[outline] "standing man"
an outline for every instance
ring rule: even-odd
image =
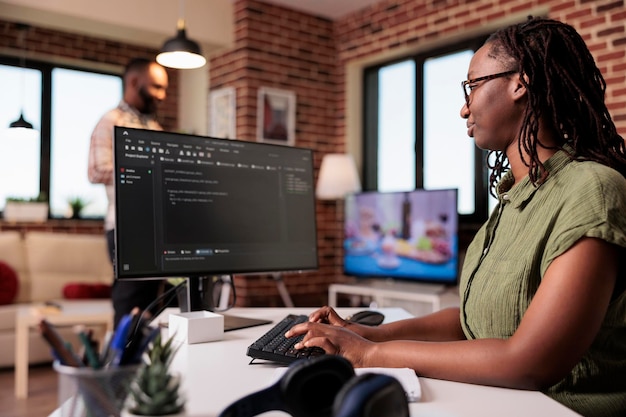
[[[157,105],[165,99],[168,85],[168,76],[164,67],[154,61],[142,58],[135,58],[128,63],[123,74],[123,98],[119,105],[105,114],[96,125],[91,137],[88,164],[88,176],[90,183],[104,183],[108,200],[108,207],[105,219],[105,229],[111,262],[115,268],[114,244],[115,210],[113,144],[113,136],[114,126],[118,126],[158,130],[162,130],[161,126],[156,120]],[[158,280],[154,281],[121,281],[115,280],[112,289],[112,299],[114,310],[114,326],[116,327],[122,317],[136,307],[143,310],[157,298],[162,282]]]

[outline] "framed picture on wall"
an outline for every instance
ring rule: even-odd
[[[257,124],[257,136],[259,141],[292,146],[295,144],[295,119],[296,97],[294,92],[284,90],[262,87],[258,91]]]
[[[234,87],[225,87],[210,92],[210,118],[209,135],[213,137],[232,139],[236,138],[236,93]]]

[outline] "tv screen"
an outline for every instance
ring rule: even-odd
[[[430,190],[419,189],[408,192],[364,192],[351,195],[346,198],[345,211],[344,271],[348,275],[364,278],[388,278],[409,281],[455,285],[458,279],[458,230],[457,189]]]
[[[312,151],[308,149],[151,130],[115,127],[116,259],[116,279],[142,279],[160,277],[180,277],[310,270],[318,267]]]

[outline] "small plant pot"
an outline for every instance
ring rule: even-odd
[[[156,412],[162,412],[162,407],[152,403],[152,406],[144,410],[144,412],[148,413],[151,408],[155,410],[154,414],[137,414],[133,411],[135,406],[138,405],[134,402],[133,391],[142,391],[138,386],[137,380],[136,380],[131,383],[129,389],[130,392],[125,404],[121,416],[131,417],[140,416],[156,417],[161,416],[174,417],[187,415],[184,409],[178,413],[168,414],[157,414]],[[179,386],[181,378],[181,374],[177,372],[168,372],[171,378],[170,381],[171,386]],[[137,378],[140,374],[141,370],[137,373]],[[150,401],[146,402],[150,404]]]
[[[11,202],[6,203],[4,210],[4,220],[8,222],[35,222],[42,223],[48,220],[48,204],[44,202]]]

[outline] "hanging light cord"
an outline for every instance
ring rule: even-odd
[[[19,31],[18,38],[18,45],[20,49],[20,56],[21,78],[21,108],[23,113],[25,101],[25,76],[25,68],[26,70],[25,57],[26,53],[24,45],[25,41],[26,32],[29,28],[29,26],[25,24],[19,24],[18,27]]]
[[[185,9],[184,0],[179,0],[179,16],[177,24],[177,29],[180,30],[185,29]]]

